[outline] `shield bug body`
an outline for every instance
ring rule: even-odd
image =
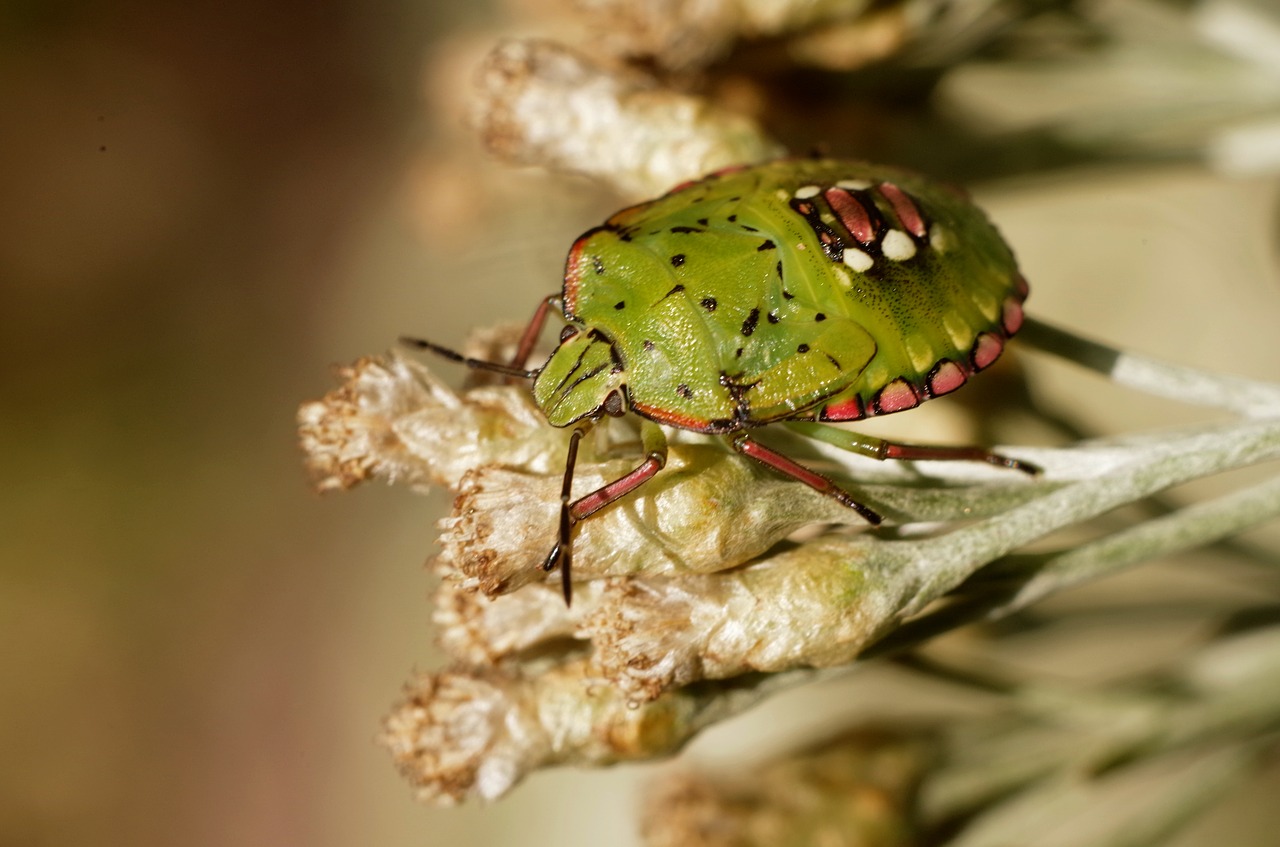
[[[874,524],[881,517],[833,482],[752,439],[750,430],[774,423],[875,458],[977,460],[1034,473],[1032,466],[979,448],[898,444],[826,426],[825,422],[848,421],[905,410],[961,387],[971,375],[993,363],[1020,325],[1027,288],[1010,250],[983,213],[959,191],[895,169],[834,160],[788,160],[722,171],[677,187],[661,198],[625,209],[580,237],[569,251],[561,294],[542,301],[510,366],[465,359],[428,341],[406,340],[470,364],[532,379],[535,400],[553,426],[573,427],[564,478],[559,538],[543,568],[561,567],[568,600],[572,526],[650,479],[665,463],[666,443],[658,424],[725,437],[733,448],[852,507]],[[575,501],[569,494],[578,441],[604,415],[641,415],[645,458],[631,473]],[[558,303],[567,322],[557,349],[542,367],[528,371],[526,362],[551,309]]]

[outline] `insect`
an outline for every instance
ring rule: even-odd
[[[542,566],[546,572],[560,566],[565,600],[570,601],[573,526],[643,485],[663,468],[668,452],[661,425],[722,436],[733,449],[852,508],[874,525],[882,517],[835,482],[752,438],[752,430],[773,423],[876,459],[974,460],[1035,474],[1033,465],[977,447],[907,445],[865,436],[827,425],[905,410],[960,388],[971,375],[991,365],[1021,325],[1028,288],[1007,245],[982,212],[959,191],[895,169],[852,161],[791,160],[727,169],[676,187],[658,199],[624,209],[577,239],[567,257],[562,292],[542,300],[510,364],[475,360],[419,338],[403,341],[471,366],[531,379],[535,401],[554,427],[573,427],[566,458],[557,541]],[[601,418],[629,413],[640,416],[644,457],[631,472],[575,500],[571,494],[579,440]],[[559,306],[566,322],[556,349],[541,367],[528,369],[527,361],[552,309]]]

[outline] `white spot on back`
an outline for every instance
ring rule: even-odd
[[[797,199],[803,200],[811,198],[820,193],[821,189],[818,185],[806,185],[796,190],[793,196]]]
[[[843,288],[848,289],[852,287],[853,281],[849,271],[844,267],[832,264],[830,267],[836,277],[838,282]]]
[[[942,314],[943,325],[952,343],[957,350],[966,351],[971,347],[975,336],[973,329],[961,318],[955,312],[947,311]]]
[[[843,263],[855,271],[862,273],[873,267],[874,262],[873,258],[868,254],[862,251],[852,247],[846,247],[843,253]]]
[[[985,319],[990,323],[997,323],[1001,313],[1001,304],[992,296],[986,292],[980,291],[973,291],[971,296],[975,304]]]
[[[871,184],[868,180],[849,179],[847,180],[841,180],[836,183],[836,186],[847,190],[864,190],[869,188]]]
[[[926,339],[920,335],[911,335],[904,340],[908,356],[917,374],[927,374],[938,357]]]
[[[940,253],[950,250],[953,245],[952,241],[952,237],[948,229],[938,225],[934,225],[930,237],[930,246],[935,250]]]
[[[894,229],[887,232],[883,237],[881,244],[881,250],[887,258],[897,261],[907,261],[916,255],[916,244],[904,231]]]

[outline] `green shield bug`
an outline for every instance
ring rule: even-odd
[[[469,365],[532,379],[535,400],[553,426],[574,427],[567,454],[557,541],[542,568],[561,567],[564,596],[569,601],[573,525],[639,487],[662,469],[668,450],[660,425],[724,436],[732,448],[837,500],[877,525],[882,517],[832,481],[753,439],[750,430],[779,422],[802,434],[878,459],[974,460],[1034,473],[1034,466],[978,447],[904,445],[825,425],[905,410],[960,388],[970,376],[993,363],[1022,323],[1022,304],[1029,291],[1009,248],[982,212],[959,191],[895,169],[854,162],[819,159],[782,161],[728,169],[677,187],[660,198],[625,209],[577,239],[568,254],[562,292],[542,300],[510,365],[474,360],[419,338],[404,341]],[[570,492],[578,442],[594,422],[630,412],[641,416],[644,458],[633,471],[575,500]],[[526,364],[551,309],[559,306],[567,323],[557,348],[540,368],[529,370]]]

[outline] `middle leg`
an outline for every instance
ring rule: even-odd
[[[744,433],[740,432],[730,437],[730,442],[735,450],[807,485],[820,493],[831,497],[843,505],[852,509],[873,525],[879,525],[883,519],[881,515],[860,502],[829,478],[807,468],[784,455],[761,444]]]

